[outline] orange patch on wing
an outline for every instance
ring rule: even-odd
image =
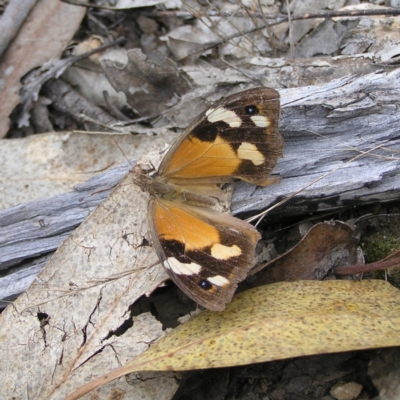
[[[167,168],[163,173],[164,176],[168,176],[174,178],[196,178],[220,176],[229,176],[233,174],[242,161],[237,156],[235,152],[231,147],[229,143],[218,136],[214,142],[208,142],[202,141],[194,137],[189,136],[181,143],[172,156]]]
[[[188,213],[183,209],[171,202],[158,200],[156,203],[154,211],[154,222],[157,232],[162,239],[167,240],[176,240],[184,243],[186,251],[202,249],[206,247],[211,246],[219,242],[220,237],[216,228]]]

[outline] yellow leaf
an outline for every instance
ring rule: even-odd
[[[145,352],[126,365],[83,386],[66,399],[70,400],[75,399],[107,382],[131,372],[155,370],[159,371],[200,369],[241,365],[307,355],[400,345],[400,291],[384,281],[372,280],[363,282],[345,281],[311,281],[283,282],[255,288],[237,295],[222,313],[206,311],[177,328],[152,346]]]

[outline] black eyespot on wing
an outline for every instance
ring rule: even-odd
[[[199,282],[199,286],[203,289],[207,291],[211,289],[212,288],[212,284],[209,281],[205,280],[200,280]]]
[[[250,106],[246,106],[245,110],[247,115],[257,115],[259,112],[258,108],[254,105],[248,105]]]

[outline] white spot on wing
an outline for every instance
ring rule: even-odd
[[[269,126],[270,122],[267,117],[266,117],[262,115],[256,115],[250,117],[256,126],[265,128]]]
[[[241,249],[237,245],[227,246],[217,243],[212,246],[211,251],[211,255],[215,258],[221,260],[226,260],[233,257],[241,255],[242,253]]]
[[[193,262],[189,264],[185,263],[182,263],[175,258],[174,257],[170,257],[166,260],[167,268],[171,270],[176,274],[181,275],[191,275],[198,274],[201,270],[201,266]]]
[[[220,275],[217,275],[212,277],[207,278],[208,281],[214,285],[221,287],[226,286],[231,282],[226,278]]]
[[[259,151],[255,145],[247,142],[243,142],[239,147],[237,151],[238,156],[242,159],[249,160],[255,165],[257,166],[263,164],[265,160],[265,158],[261,152]]]
[[[223,107],[220,107],[216,109],[209,109],[206,113],[207,118],[209,122],[214,123],[220,121],[222,121],[228,124],[232,128],[241,126],[242,122],[241,118],[233,111],[227,109]]]

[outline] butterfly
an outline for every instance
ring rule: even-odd
[[[283,150],[283,140],[278,131],[280,111],[279,93],[272,88],[254,88],[227,97],[201,113],[186,129],[165,155],[156,174],[152,176],[145,175],[140,168],[136,169],[136,180],[143,191],[147,191],[151,198],[148,209],[148,217],[153,243],[158,256],[170,277],[183,292],[203,307],[213,311],[221,311],[231,299],[239,282],[245,279],[249,271],[255,265],[255,247],[261,236],[255,227],[248,223],[223,212],[229,197],[231,186],[234,180],[241,180],[256,185],[264,186],[272,182],[269,176]]]

